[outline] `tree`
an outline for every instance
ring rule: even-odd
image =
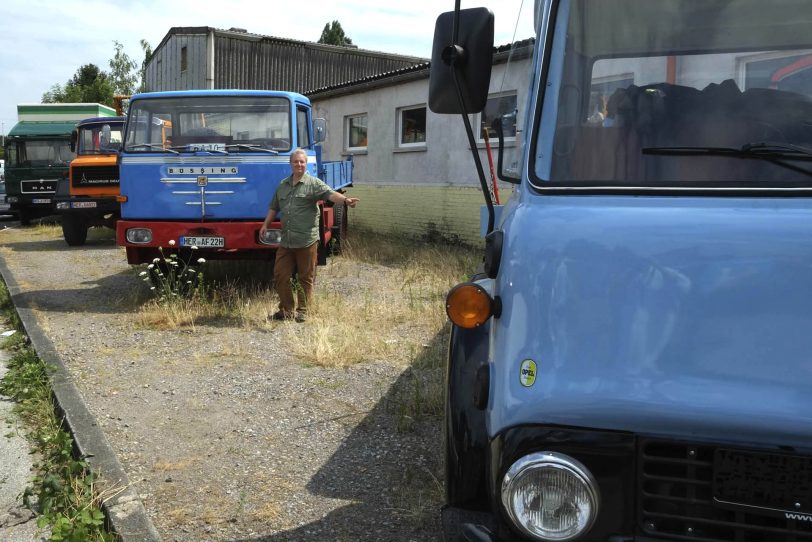
[[[93,64],[87,64],[80,67],[71,79],[65,85],[55,84],[42,96],[42,103],[99,103],[113,107],[113,85],[108,75]]]
[[[137,72],[133,71],[137,68],[137,63],[130,58],[123,50],[123,45],[117,41],[113,40],[115,54],[109,61],[110,71],[110,78],[114,93],[124,95],[133,95],[138,77]]]
[[[146,85],[146,68],[150,61],[153,55],[153,51],[149,43],[145,39],[141,39],[140,43],[144,56],[139,73],[140,79],[140,84],[138,88],[138,92],[144,92],[147,90]]]
[[[327,23],[324,28],[318,43],[342,46],[353,46],[352,40],[347,36],[345,34],[343,29],[339,21],[335,20],[331,23]]]

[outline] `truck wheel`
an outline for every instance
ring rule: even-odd
[[[487,473],[487,448],[489,443],[485,423],[485,404],[487,398],[482,399],[483,385],[482,377],[486,378],[488,367],[488,345],[489,323],[477,329],[468,330],[453,326],[451,335],[447,373],[445,436],[446,505],[461,506],[471,510],[488,510]]]
[[[344,204],[333,206],[334,220],[332,231],[332,237],[331,254],[337,255],[341,253],[348,229],[348,207]]]
[[[85,244],[88,232],[88,226],[86,222],[77,217],[63,215],[61,220],[62,224],[63,237],[69,246],[80,246]]]
[[[22,226],[27,226],[31,224],[31,213],[27,209],[23,208],[19,208],[17,211],[17,216],[19,221]]]

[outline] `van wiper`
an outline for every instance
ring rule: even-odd
[[[279,155],[278,151],[270,149],[262,148],[257,145],[247,144],[229,144],[224,146],[227,149],[234,148],[241,149],[245,149],[253,151],[267,152],[275,155]]]
[[[127,150],[132,150],[138,148],[147,148],[152,150],[156,150],[164,152],[170,152],[176,154],[180,154],[179,152],[171,148],[160,145],[148,144],[144,143],[142,144],[135,144],[127,146]]]
[[[739,147],[680,146],[646,147],[641,149],[643,154],[659,155],[710,156],[727,156],[753,158],[759,158],[767,160],[782,159],[801,159],[808,160],[812,159],[812,148],[781,142],[754,142],[745,144]]]

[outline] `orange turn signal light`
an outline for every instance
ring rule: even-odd
[[[117,195],[116,197],[116,201],[122,203],[126,202],[128,201],[128,197],[125,195]]]
[[[493,314],[494,301],[487,291],[478,284],[467,282],[455,286],[448,294],[446,300],[446,309],[449,319],[457,326],[468,329],[477,327],[485,323]]]

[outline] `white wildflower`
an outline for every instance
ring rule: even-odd
[[[169,240],[168,244],[171,246],[173,246],[177,243],[173,240]]]
[[[194,245],[193,244],[190,248],[193,250],[198,250],[198,247]]]
[[[143,271],[139,273],[139,276],[143,276],[142,277],[147,275],[147,272],[145,271]]]
[[[155,266],[154,264],[150,264],[146,267],[149,269],[153,269]]]
[[[149,289],[151,290],[155,290],[156,288],[157,287],[153,286]]]
[[[206,262],[206,260],[202,257],[197,260],[197,263],[202,264]]]
[[[160,260],[160,258],[156,258],[158,257],[154,258],[152,262],[153,264],[157,264]]]

